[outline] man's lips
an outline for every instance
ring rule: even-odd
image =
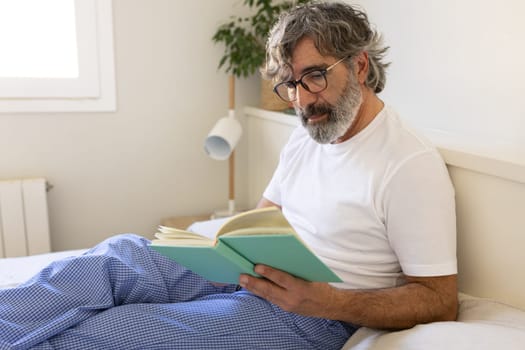
[[[317,123],[323,121],[327,118],[328,114],[324,113],[326,114],[312,115],[307,118],[307,122],[310,124]]]

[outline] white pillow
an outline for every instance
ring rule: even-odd
[[[391,350],[395,349],[412,350],[464,350],[468,349],[477,350],[492,350],[497,349],[516,350],[525,348],[525,311],[504,304],[497,301],[473,297],[460,294],[460,305],[457,322],[438,322],[417,326],[406,330],[393,332],[381,331],[363,327],[354,334],[344,346],[342,350]]]

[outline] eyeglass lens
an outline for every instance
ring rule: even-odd
[[[297,85],[300,84],[303,88],[312,93],[318,93],[322,91],[327,88],[326,74],[326,70],[315,70],[305,74],[296,82],[284,82],[276,86],[276,91],[280,97],[286,100],[290,101],[294,101],[297,97]]]

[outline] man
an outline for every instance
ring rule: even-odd
[[[346,5],[334,3],[307,6],[284,17],[272,31],[268,45],[266,76],[282,82],[275,86],[275,92],[282,98],[293,103],[305,129],[297,129],[282,153],[279,166],[259,206],[279,205],[291,223],[314,249],[345,281],[343,290],[324,284],[306,283],[261,265],[256,271],[268,279],[263,280],[242,276],[241,286],[289,311],[306,315],[339,320],[370,327],[396,329],[411,327],[419,323],[455,319],[457,307],[455,240],[455,223],[453,193],[445,168],[436,151],[405,128],[394,113],[376,95],[384,86],[384,63],[380,62],[386,49],[381,46],[380,37],[369,28],[366,15]]]
[[[405,128],[394,113],[376,95],[384,86],[384,67],[379,37],[370,28],[366,15],[345,4],[318,3],[295,9],[280,18],[270,36],[265,74],[278,82],[275,89],[281,98],[293,102],[304,126],[294,132],[282,153],[280,163],[258,206],[278,205],[302,237],[345,282],[341,284],[309,283],[267,266],[256,266],[256,271],[266,278],[240,277],[239,285],[215,286],[148,248],[146,240],[130,235],[117,236],[102,243],[83,256],[54,263],[21,287],[0,292],[0,348],[79,349],[236,349],[257,348],[280,349],[339,349],[358,326],[398,329],[424,322],[455,319],[457,305],[456,291],[455,228],[453,192],[445,167],[436,150]]]

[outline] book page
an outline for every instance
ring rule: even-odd
[[[224,224],[219,230],[217,234],[217,237],[228,233],[242,229],[249,229],[256,234],[256,231],[262,231],[259,229],[265,227],[274,229],[277,228],[286,228],[288,233],[295,231],[293,229],[279,209],[275,207],[264,208],[256,209],[239,214],[233,217]]]
[[[257,227],[243,228],[232,231],[227,232],[222,234],[221,236],[240,236],[261,235],[277,235],[290,234],[295,235],[295,232],[289,227],[263,227],[259,226]]]
[[[204,236],[197,233],[165,226],[159,226],[158,231],[155,235],[156,238],[160,240],[198,240],[209,241],[213,242],[214,240],[213,238],[209,238]]]
[[[167,239],[160,239],[152,240],[151,243],[152,246],[162,246],[195,247],[211,247],[215,245],[215,241],[207,239],[197,238],[177,238],[173,239],[172,237]]]
[[[230,219],[228,216],[223,218],[214,219],[203,221],[199,221],[195,222],[189,226],[187,230],[209,238],[211,239],[215,239],[215,235],[224,224],[226,222]]]

